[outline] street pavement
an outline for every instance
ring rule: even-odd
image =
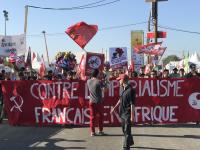
[[[106,127],[104,130],[107,135],[101,136],[90,137],[89,132],[89,128],[85,127],[54,126],[40,127],[14,126],[9,126],[5,120],[4,120],[3,124],[0,124],[0,150],[80,150],[84,149],[87,150],[121,150],[122,144],[122,132],[120,127]],[[200,150],[200,126],[193,124],[182,124],[178,125],[138,125],[132,128],[132,132],[134,137],[135,145],[131,147],[131,149],[138,150]]]

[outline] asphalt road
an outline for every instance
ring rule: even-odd
[[[120,127],[107,127],[103,130],[108,134],[105,136],[100,136],[90,137],[89,132],[89,128],[68,127],[64,126],[44,127],[36,127],[14,126],[9,126],[5,120],[2,125],[0,123],[0,150],[64,150],[83,150],[81,149],[90,150],[120,150],[122,143],[122,133]],[[200,125],[198,126],[194,124],[183,124],[179,125],[139,125],[132,128],[132,132],[134,136],[135,145],[130,149],[139,150],[200,150]]]

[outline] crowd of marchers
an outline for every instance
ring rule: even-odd
[[[168,69],[163,69],[163,71],[158,71],[152,68],[148,73],[146,72],[145,67],[145,66],[140,67],[140,68],[139,72],[133,71],[130,69],[121,68],[119,69],[112,69],[107,61],[104,65],[104,68],[102,72],[101,71],[99,77],[104,86],[108,85],[110,79],[114,79],[119,77],[121,73],[122,74],[127,74],[129,78],[154,78],[158,79],[163,78],[200,78],[200,74],[197,70],[197,66],[194,64],[190,64],[189,69],[190,67],[190,71],[186,73],[184,69],[182,67],[181,69],[173,68],[173,71],[170,73]],[[77,66],[76,69],[69,71],[61,70],[60,72],[56,72],[52,69],[47,70],[45,74],[43,76],[39,75],[36,71],[22,67],[14,73],[14,74],[10,72],[6,72],[5,70],[1,70],[0,75],[0,79],[1,81],[14,80],[72,80],[76,79],[81,80],[80,72],[79,71]],[[0,110],[2,110],[3,104],[3,97],[2,90],[0,90]],[[0,121],[1,122],[3,116],[1,112]],[[85,80],[89,79],[91,77],[86,77]]]

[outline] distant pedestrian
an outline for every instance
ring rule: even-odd
[[[124,135],[123,146],[123,150],[130,150],[130,146],[134,144],[133,138],[131,132],[131,121],[135,120],[134,119],[134,115],[135,99],[136,101],[135,94],[135,90],[128,84],[129,82],[129,78],[126,74],[122,74],[116,79],[120,81],[120,85],[122,89],[123,89],[118,102],[117,103],[111,111],[111,113],[115,110],[118,105],[119,105],[120,109],[120,116],[122,124],[122,130]]]
[[[90,117],[90,130],[91,136],[95,136],[96,135],[95,128],[95,123],[98,118],[98,127],[99,129],[98,134],[100,135],[104,135],[103,128],[103,115],[102,92],[102,86],[100,80],[98,79],[99,75],[99,71],[98,69],[94,69],[91,75],[91,79],[88,80],[87,83],[88,88],[90,93],[89,97],[89,101]]]

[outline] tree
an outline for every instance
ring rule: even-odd
[[[180,58],[178,56],[174,55],[171,55],[167,56],[167,57],[163,59],[163,65],[164,65],[168,64],[170,61],[180,61]]]

